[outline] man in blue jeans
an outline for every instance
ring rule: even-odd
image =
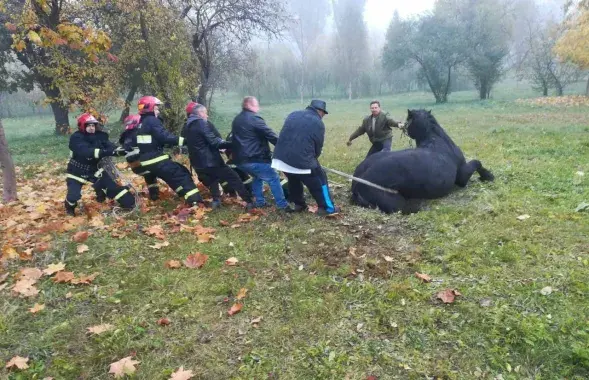
[[[278,173],[271,166],[272,154],[268,143],[275,145],[278,139],[277,135],[257,113],[260,109],[258,100],[254,97],[248,96],[243,99],[242,106],[242,112],[235,117],[232,124],[232,150],[233,160],[237,167],[250,175],[253,179],[251,186],[255,201],[255,207],[265,207],[266,203],[263,193],[263,182],[268,183],[276,203],[277,208],[288,212],[292,211],[285,197]]]

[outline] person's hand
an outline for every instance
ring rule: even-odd
[[[405,124],[401,122],[398,123],[398,128],[401,129],[403,129],[405,126]]]
[[[348,147],[352,145],[352,141],[350,140],[348,140],[346,144]]]

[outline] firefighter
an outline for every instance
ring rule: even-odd
[[[157,187],[157,178],[160,178],[190,205],[194,205],[203,201],[188,169],[182,165],[172,160],[168,154],[164,154],[163,150],[164,146],[182,146],[185,140],[165,130],[159,116],[162,102],[154,96],[144,96],[138,100],[138,107],[140,118],[136,139],[138,150],[135,161],[130,162],[130,166],[137,169],[136,173],[144,176],[151,189]],[[156,190],[150,191],[150,199],[157,199]],[[128,161],[134,157],[128,156]]]
[[[108,172],[98,168],[98,164],[101,158],[124,154],[124,149],[118,148],[108,140],[108,134],[102,131],[98,131],[98,121],[90,113],[84,113],[78,117],[77,122],[78,130],[70,136],[69,146],[71,157],[67,167],[66,183],[67,187],[67,194],[64,204],[67,215],[74,216],[77,204],[81,197],[81,190],[84,184],[91,184],[98,195],[102,193],[102,196],[97,196],[99,201],[104,201],[104,196],[116,200],[122,208],[131,210],[135,207],[135,198],[128,188],[118,185]]]

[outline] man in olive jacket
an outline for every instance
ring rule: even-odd
[[[367,134],[372,145],[366,157],[381,151],[390,151],[392,143],[392,127],[398,128],[399,124],[391,118],[385,113],[381,111],[380,102],[375,100],[370,103],[371,114],[364,119],[361,126],[349,137],[348,146],[352,145],[352,140],[366,133]]]

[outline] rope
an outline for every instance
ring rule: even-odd
[[[392,194],[396,194],[400,193],[397,190],[386,188],[363,179],[356,177],[353,176],[343,172],[325,167],[323,167],[323,169],[334,174],[336,174],[349,179],[366,185]]]
[[[124,183],[125,186],[132,190],[135,198],[135,205],[133,209],[126,211],[122,211],[123,209],[118,206],[113,206],[112,212],[115,217],[119,217],[118,213],[128,216],[138,210],[141,200],[138,192],[135,188],[130,181],[125,180]],[[100,167],[107,171],[115,180],[119,179],[123,182],[123,176],[114,163],[111,157],[104,157],[99,163]]]

